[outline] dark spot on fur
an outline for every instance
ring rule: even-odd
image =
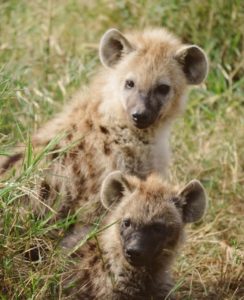
[[[80,251],[78,251],[77,256],[80,258],[84,258],[85,255],[83,255],[85,254]]]
[[[67,139],[70,141],[73,137],[73,136],[70,132],[67,136]]]
[[[91,260],[89,263],[89,265],[91,268],[98,262],[99,258],[96,254]]]
[[[76,163],[75,162],[72,166],[72,169],[75,174],[78,174],[80,170],[80,168],[78,164]]]
[[[7,159],[4,163],[2,167],[2,171],[4,171],[10,168],[18,161],[23,157],[23,154],[22,153],[18,153],[16,154],[15,154],[7,158]],[[1,170],[0,168],[0,172],[1,174]]]
[[[56,159],[59,155],[59,148],[57,147],[55,147],[52,152],[54,152],[50,154],[52,155],[50,155],[51,159],[52,160]]]
[[[85,121],[86,126],[90,129],[94,128],[93,127],[93,122],[92,121],[88,119],[88,120]]]
[[[42,200],[47,200],[50,194],[50,186],[47,182],[43,181],[45,182],[42,182],[40,190],[40,196]]]
[[[84,149],[84,145],[82,141],[78,146],[79,151],[80,150],[83,150]]]
[[[75,159],[77,157],[78,153],[77,151],[70,151],[69,155],[71,159]]]
[[[106,155],[110,155],[111,153],[111,151],[110,146],[106,143],[104,143],[104,154]]]
[[[84,176],[80,176],[79,179],[79,185],[83,185],[84,184],[86,179],[85,178]]]
[[[84,176],[80,176],[77,180],[77,186],[76,184],[77,188],[77,191],[78,197],[83,194],[83,193],[86,188],[85,183],[86,183],[85,180]],[[85,199],[83,196],[83,200],[85,201]]]
[[[109,130],[105,127],[104,126],[100,126],[100,129],[103,134],[109,134]]]
[[[89,177],[90,178],[91,178],[95,177],[97,173],[96,172],[94,168],[93,164],[88,162],[87,167],[88,167]]]
[[[85,270],[83,276],[83,277],[85,281],[89,281],[90,277],[90,275],[89,270]]]
[[[133,160],[131,160],[132,162],[135,158],[135,154],[132,148],[128,147],[123,147],[123,149],[122,149],[124,154],[129,158],[129,157],[133,159]]]
[[[55,191],[59,191],[60,187],[57,183],[56,183],[54,187]]]
[[[119,141],[118,140],[114,140],[115,145],[116,144],[119,144]]]
[[[68,214],[72,214],[73,213],[72,210],[71,205],[72,207],[72,202],[73,198],[72,200],[71,198],[68,194],[66,198],[67,200],[67,201],[66,205],[63,205],[58,212],[58,218],[66,218]]]
[[[56,159],[59,155],[59,153],[55,152],[51,154],[51,160],[52,160]]]
[[[77,125],[76,124],[72,124],[72,128],[73,130],[77,130]]]
[[[89,249],[90,251],[94,251],[96,249],[96,245],[91,243],[90,245],[89,243]]]
[[[98,190],[97,182],[92,183],[90,185],[90,189],[92,192],[92,194],[97,195],[95,194],[99,191]]]

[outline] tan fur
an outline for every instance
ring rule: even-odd
[[[37,184],[37,193],[41,195],[40,199],[50,206],[54,207],[54,202],[58,199],[59,203],[55,208],[61,216],[66,216],[69,211],[73,211],[88,204],[93,215],[95,209],[100,209],[98,198],[99,190],[102,181],[110,171],[118,169],[124,172],[144,178],[154,171],[163,175],[167,174],[170,155],[169,142],[170,127],[173,121],[184,109],[186,100],[187,79],[177,58],[177,52],[184,46],[178,39],[163,29],[130,33],[124,35],[134,50],[129,53],[125,53],[116,65],[111,68],[101,69],[87,91],[77,93],[72,102],[65,107],[63,112],[45,125],[34,135],[32,140],[35,151],[45,146],[58,135],[66,135],[55,147],[54,151],[69,148],[67,152],[59,156],[55,154],[51,155],[46,159],[52,163],[44,173],[44,181]],[[124,80],[131,75],[136,81],[140,90],[146,90],[158,83],[166,83],[170,85],[171,89],[166,102],[154,124],[145,129],[139,129],[134,126],[129,119],[126,109],[129,105],[124,96]],[[0,164],[0,170],[9,168],[11,157]],[[44,211],[47,207],[41,206]],[[86,217],[89,221],[89,212]]]
[[[102,193],[106,192],[106,188],[111,192],[111,188],[115,188],[120,198],[115,197],[113,209],[107,214],[100,228],[106,228],[96,238],[89,241],[77,251],[72,263],[68,266],[63,285],[67,299],[73,299],[92,300],[90,299],[109,300],[113,299],[122,300],[146,300],[151,299],[155,300],[164,299],[172,287],[170,270],[178,249],[184,238],[184,231],[183,210],[180,209],[180,203],[184,206],[184,200],[178,189],[169,185],[156,175],[151,175],[145,182],[137,178],[120,174],[111,174],[104,183],[102,189]],[[137,227],[149,226],[160,220],[167,226],[171,226],[169,232],[165,233],[160,237],[163,241],[163,247],[153,259],[150,266],[132,266],[125,258],[122,247],[121,234],[121,225],[124,219],[129,219]],[[199,184],[200,189],[189,202],[191,204],[186,210],[193,211],[191,205],[193,200],[201,206],[201,196],[204,191]],[[73,240],[81,236],[78,231],[66,239],[65,246],[69,248],[69,244],[73,247]],[[120,193],[118,185],[111,186],[113,180],[120,182],[124,185],[123,191],[123,195]],[[174,202],[177,197],[179,202],[177,207]],[[107,193],[109,198],[113,197],[113,193]],[[204,208],[200,210],[203,215]],[[173,299],[171,295],[168,299]],[[194,190],[196,189],[191,185]]]

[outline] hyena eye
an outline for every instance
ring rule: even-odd
[[[135,85],[134,81],[130,80],[126,80],[125,84],[125,88],[128,89],[132,89]]]
[[[170,86],[166,84],[162,84],[160,85],[156,88],[156,92],[164,96],[168,94],[170,90]]]
[[[131,222],[129,218],[125,219],[124,219],[122,224],[123,224],[124,227],[130,227],[131,223]]]

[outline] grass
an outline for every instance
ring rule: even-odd
[[[109,27],[115,27],[121,30],[149,26],[166,26],[178,35],[186,42],[191,42],[201,45],[207,52],[210,59],[210,71],[206,84],[192,90],[189,98],[187,111],[182,119],[178,120],[172,135],[173,154],[172,177],[182,182],[195,178],[201,179],[209,194],[209,206],[207,214],[201,223],[188,228],[188,240],[175,266],[176,284],[175,289],[179,299],[201,299],[237,300],[244,299],[244,160],[243,152],[244,144],[244,1],[208,0],[210,1],[184,0],[97,1],[70,0],[46,1],[9,0],[0,2],[0,155],[8,155],[17,142],[28,144],[29,135],[63,106],[80,85],[86,85],[90,77],[94,74],[99,63],[97,55],[97,44],[102,33]],[[22,172],[0,183],[0,299],[59,299],[60,293],[57,284],[64,269],[64,262],[57,246],[60,238],[74,220],[73,216],[52,225],[48,223],[50,215],[40,220],[35,220],[30,210],[24,213],[16,209],[20,196],[31,191],[31,187],[42,173],[41,165],[46,155],[51,149],[45,149],[37,156],[29,145]],[[51,233],[54,229],[58,234],[54,238]]]

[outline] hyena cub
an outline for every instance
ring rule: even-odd
[[[151,175],[144,181],[132,176],[124,175],[119,171],[109,174],[102,185],[101,200],[108,212],[103,224],[105,228],[97,237],[94,242],[90,241],[78,250],[78,258],[71,267],[68,282],[66,282],[66,294],[69,299],[80,299],[84,300],[93,299],[108,300],[112,299],[123,300],[134,300],[165,299],[172,287],[170,275],[170,269],[178,248],[184,239],[184,227],[186,223],[196,222],[203,216],[206,205],[206,195],[203,187],[198,180],[193,180],[181,190],[171,187],[156,175]]]
[[[181,113],[185,106],[187,86],[200,84],[206,76],[208,67],[207,59],[203,50],[195,45],[186,45],[164,29],[146,30],[142,32],[130,32],[124,35],[114,28],[105,33],[101,40],[99,51],[100,59],[104,67],[99,73],[86,92],[79,93],[74,100],[66,107],[63,112],[40,129],[33,137],[33,145],[35,149],[43,148],[53,139],[62,132],[65,136],[56,146],[52,155],[48,158],[50,166],[44,175],[44,180],[38,183],[37,193],[35,195],[39,194],[42,201],[53,207],[55,199],[61,199],[61,204],[58,210],[64,217],[70,211],[82,206],[86,203],[94,203],[94,207],[98,207],[100,185],[108,173],[115,170],[120,170],[128,174],[144,178],[154,171],[164,175],[167,171],[169,156],[169,147],[168,142],[172,121]],[[19,153],[0,162],[0,174],[23,157],[23,153]]]

